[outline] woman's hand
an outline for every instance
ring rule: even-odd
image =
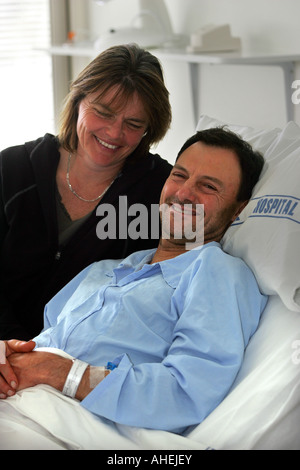
[[[10,363],[10,359],[13,354],[18,353],[27,353],[32,351],[35,346],[35,342],[31,341],[26,342],[17,340],[10,340],[8,341],[0,341],[0,398],[3,399],[9,396],[13,396],[18,388],[18,379]]]

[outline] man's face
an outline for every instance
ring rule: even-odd
[[[241,171],[238,159],[233,151],[205,145],[201,142],[197,142],[183,152],[174,166],[165,184],[161,194],[160,204],[168,208],[170,216],[170,236],[176,238],[176,223],[178,226],[178,214],[181,214],[182,226],[185,218],[190,218],[194,229],[197,225],[197,217],[202,217],[197,212],[197,205],[204,205],[204,244],[213,241],[219,241],[227,228],[236,218],[246,203],[237,202],[236,198],[241,180]],[[172,241],[177,244],[187,243],[185,237]],[[187,204],[192,205],[185,210]],[[162,228],[164,237],[164,223]]]

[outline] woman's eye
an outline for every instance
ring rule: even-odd
[[[98,112],[98,113],[102,118],[107,119],[111,119],[112,117],[112,115],[99,111]]]
[[[128,128],[135,130],[139,130],[142,129],[142,126],[138,124],[132,122],[128,122],[127,124]]]
[[[100,117],[104,119],[108,119],[112,118],[112,115],[111,114],[101,110],[94,108],[94,112]]]

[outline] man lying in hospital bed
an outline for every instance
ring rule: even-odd
[[[219,129],[199,133],[186,143],[162,191],[161,204],[168,208],[170,219],[162,217],[162,236],[157,250],[136,253],[122,261],[108,260],[93,264],[73,279],[45,308],[45,330],[31,343],[7,342],[5,352],[6,358],[2,358],[0,392],[7,400],[0,402],[0,448],[79,448],[128,448],[141,447],[121,435],[118,441],[106,443],[114,429],[112,423],[182,434],[187,427],[200,423],[223,400],[233,383],[242,363],[245,348],[258,325],[261,314],[266,304],[266,297],[260,292],[253,274],[243,261],[224,253],[219,243],[229,225],[237,218],[250,197],[263,165],[263,158],[232,133]],[[198,215],[196,210],[204,203],[204,242],[191,249],[183,226],[190,217],[194,230]],[[50,410],[51,404],[65,410],[60,422],[52,422]],[[193,446],[178,435],[177,446]],[[103,427],[105,437],[96,433]],[[48,352],[39,347],[56,348]],[[41,403],[48,408],[41,413]],[[34,352],[29,352],[35,343],[37,347]],[[65,353],[77,359],[72,361]]]

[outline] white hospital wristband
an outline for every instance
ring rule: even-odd
[[[74,398],[76,394],[79,385],[82,379],[83,375],[89,364],[84,362],[77,359],[75,359],[65,382],[64,387],[62,393],[67,396]]]

